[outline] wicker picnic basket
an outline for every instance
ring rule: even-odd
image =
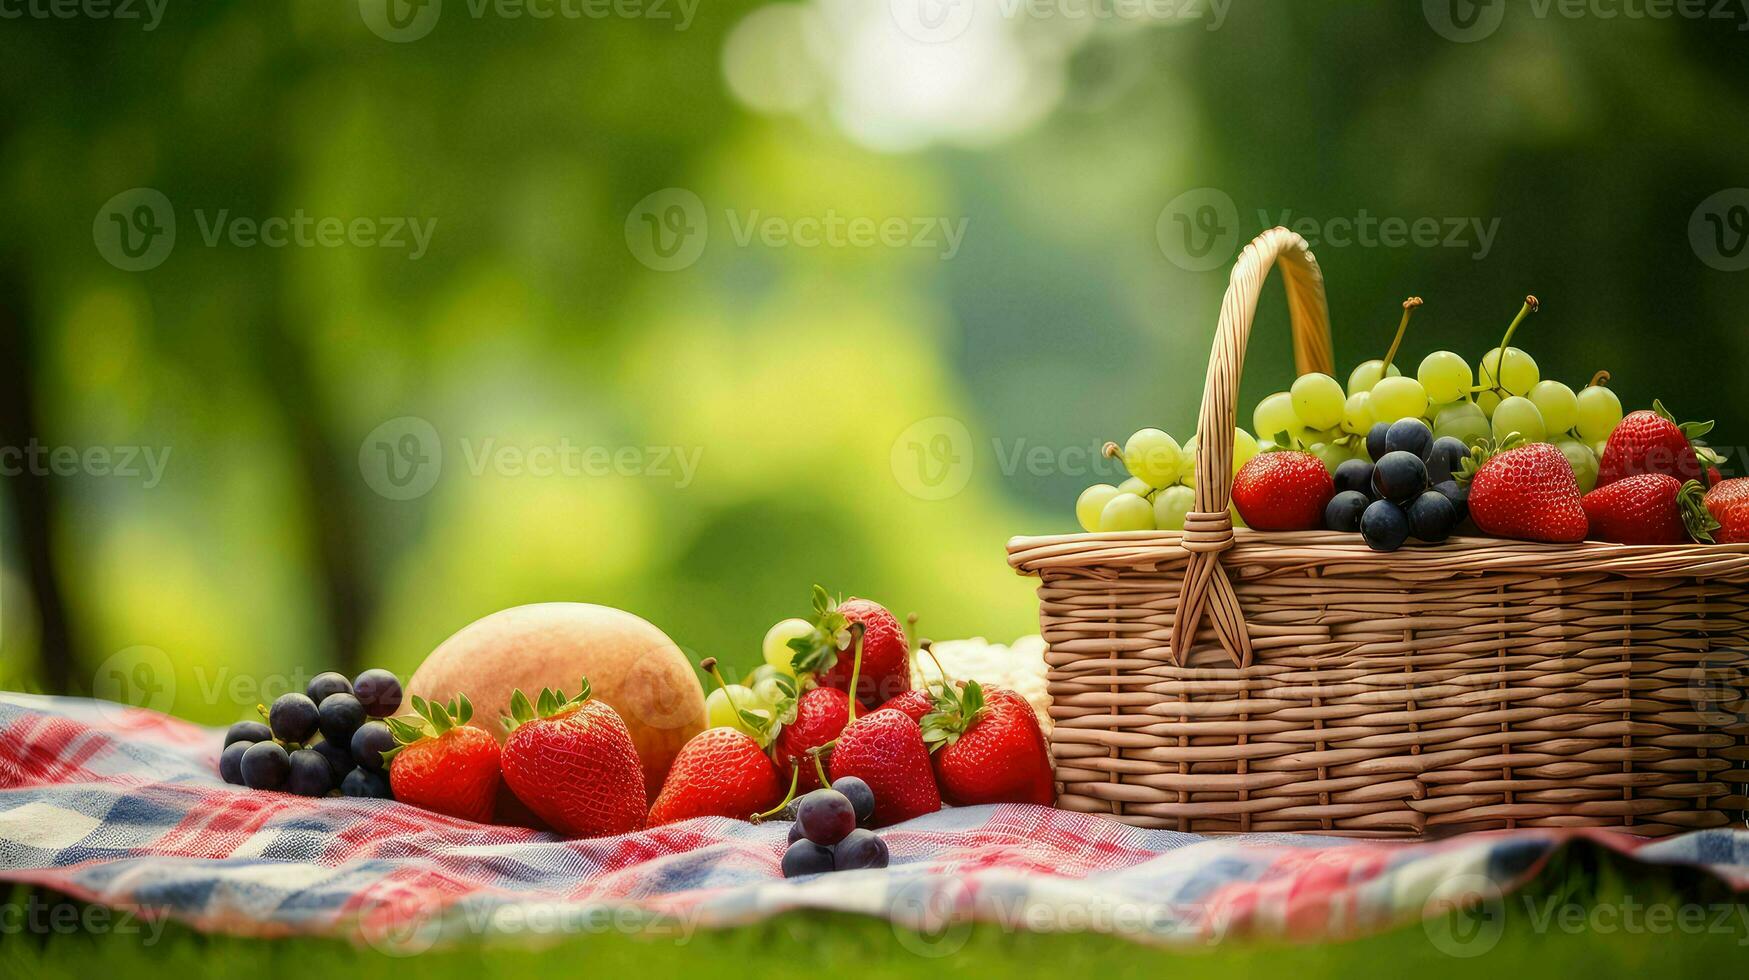
[[[1125,532],[1014,538],[1007,549],[1017,571],[1038,576],[1060,806],[1138,825],[1204,833],[1282,831],[1385,837],[1522,827],[1610,827],[1655,836],[1739,822],[1749,779],[1749,654],[1749,545],[1628,546],[1589,542],[1560,546],[1471,536],[1375,554],[1355,534],[1234,530],[1229,517],[1233,440],[1241,368],[1263,280],[1277,263],[1286,282],[1298,370],[1330,373],[1333,366],[1322,274],[1302,237],[1278,227],[1257,238],[1240,254],[1222,305],[1199,420],[1195,507],[1183,532]]]

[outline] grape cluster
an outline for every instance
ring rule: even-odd
[[[351,681],[337,672],[324,672],[311,679],[304,693],[288,692],[261,710],[267,722],[239,721],[228,729],[219,762],[219,773],[227,783],[314,797],[325,796],[337,789],[344,796],[391,798],[387,768],[381,754],[395,748],[395,740],[387,725],[379,719],[392,715],[401,705],[403,694],[399,678],[385,669],[368,669]]]
[[[1194,508],[1197,448],[1195,436],[1181,446],[1171,435],[1157,428],[1146,428],[1133,433],[1121,448],[1112,443],[1106,447],[1107,455],[1120,458],[1130,476],[1119,485],[1097,484],[1083,491],[1076,503],[1077,520],[1086,531],[1182,530],[1187,516]],[[1243,428],[1234,429],[1232,470],[1234,474],[1262,450],[1257,440]],[[1243,524],[1235,511],[1234,525]]]
[[[1411,537],[1428,542],[1445,541],[1467,515],[1468,488],[1454,478],[1454,470],[1471,454],[1468,446],[1452,436],[1435,437],[1423,420],[1408,417],[1392,423],[1377,422],[1367,435],[1368,455],[1377,459],[1377,463],[1358,458],[1341,463],[1333,477],[1337,492],[1326,507],[1324,521],[1328,530],[1360,533],[1369,546],[1378,551],[1395,551]]]
[[[773,723],[788,723],[784,713],[792,710],[799,691],[798,676],[792,664],[796,652],[788,643],[793,639],[806,638],[814,633],[815,625],[799,617],[780,621],[769,629],[762,643],[763,664],[756,668],[740,683],[720,685],[706,696],[707,726],[736,728],[758,741]]]
[[[787,848],[781,860],[782,875],[787,878],[817,873],[887,867],[890,853],[884,840],[865,826],[874,813],[875,797],[867,783],[855,776],[845,776],[833,782],[829,788],[815,790],[800,798],[794,805],[795,819],[789,831]]]

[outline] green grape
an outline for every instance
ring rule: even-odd
[[[1124,463],[1129,472],[1152,488],[1168,487],[1177,480],[1182,462],[1182,451],[1176,440],[1164,431],[1154,428],[1145,428],[1133,434],[1127,441],[1123,450]]]
[[[1539,380],[1538,367],[1533,358],[1523,350],[1509,346],[1505,350],[1505,364],[1496,381],[1496,366],[1500,363],[1501,349],[1496,347],[1485,354],[1477,372],[1477,386],[1487,388],[1503,388],[1509,395],[1526,395]]]
[[[1131,493],[1120,492],[1107,503],[1101,513],[1100,524],[1101,531],[1154,530],[1154,512],[1152,504],[1144,497]]]
[[[1235,475],[1246,463],[1259,454],[1260,448],[1258,441],[1247,431],[1241,428],[1235,428],[1234,435],[1233,470]]]
[[[1185,486],[1175,486],[1164,490],[1156,496],[1153,504],[1155,525],[1160,530],[1183,530],[1186,516],[1194,507],[1195,490]]]
[[[1316,429],[1327,429],[1337,427],[1343,419],[1345,398],[1342,386],[1333,378],[1320,372],[1298,376],[1291,388],[1292,407],[1304,426]]]
[[[1253,422],[1256,433],[1263,438],[1272,438],[1281,433],[1301,427],[1302,424],[1294,408],[1292,395],[1287,392],[1278,392],[1267,397],[1260,402],[1254,411]]]
[[[1609,388],[1595,384],[1586,387],[1577,394],[1576,423],[1578,433],[1585,440],[1595,442],[1607,439],[1623,419],[1623,410],[1618,396]]]
[[[744,682],[751,688],[756,708],[774,708],[777,703],[786,696],[785,685],[786,679],[792,692],[794,688],[793,677],[769,664],[761,664],[748,677]]]
[[[1456,438],[1473,447],[1483,440],[1491,437],[1492,431],[1488,419],[1479,406],[1466,400],[1440,406],[1434,414],[1433,431],[1435,438],[1447,436]]]
[[[1349,396],[1345,403],[1343,420],[1340,426],[1345,433],[1364,436],[1374,424],[1374,420],[1370,403],[1370,393],[1360,392]]]
[[[1417,380],[1404,377],[1382,379],[1373,389],[1370,395],[1370,404],[1377,422],[1393,422],[1405,418],[1420,418],[1427,412],[1429,401],[1425,388]]]
[[[741,684],[732,684],[714,689],[706,699],[707,722],[710,727],[726,727],[735,728],[751,736],[757,737],[756,732],[740,717],[737,709],[745,710],[768,717],[770,713],[759,708],[753,690]]]
[[[1485,417],[1491,419],[1501,400],[1501,395],[1491,390],[1485,390],[1478,393],[1476,397],[1476,403],[1483,412]]]
[[[1503,441],[1513,433],[1517,433],[1528,443],[1543,442],[1547,434],[1543,417],[1535,404],[1524,396],[1511,396],[1501,401],[1492,418],[1493,437],[1497,441]]]
[[[1553,380],[1544,380],[1532,387],[1527,397],[1536,404],[1542,415],[1548,434],[1555,435],[1566,433],[1573,428],[1577,420],[1578,402],[1574,393],[1566,384]]]
[[[815,628],[807,621],[797,618],[790,618],[776,623],[767,632],[762,643],[762,656],[767,664],[794,677],[795,672],[791,664],[795,651],[788,646],[789,640],[810,636]],[[1078,503],[1077,513],[1080,517],[1080,507]]]
[[[1373,359],[1361,363],[1352,371],[1347,383],[1347,393],[1351,395],[1368,392],[1385,376],[1398,377],[1401,373],[1393,362],[1386,370],[1382,359]]]
[[[1608,442],[1607,438],[1591,442],[1591,448],[1600,461],[1605,455]]]
[[[1417,372],[1417,377],[1433,403],[1455,402],[1466,395],[1471,383],[1471,372],[1468,364],[1459,354],[1449,351],[1437,351],[1428,355],[1421,363]]]
[[[1119,484],[1117,488],[1119,493],[1127,493],[1145,497],[1152,493],[1154,488],[1145,481],[1138,477],[1130,477]]]
[[[1120,492],[1116,487],[1106,484],[1097,484],[1089,487],[1080,494],[1075,507],[1077,520],[1084,531],[1095,532],[1100,530],[1100,517],[1106,504]],[[767,642],[770,643],[771,633],[767,634]],[[774,625],[773,632],[778,629]],[[771,659],[768,652],[767,659]]]
[[[1579,441],[1570,439],[1563,439],[1554,443],[1567,458],[1572,467],[1581,492],[1586,494],[1595,488],[1599,473],[1599,461],[1591,446]]]
[[[1486,416],[1479,406],[1466,399],[1436,406],[1433,410],[1435,428],[1469,419],[1486,420]]]
[[[1308,451],[1326,465],[1326,469],[1333,474],[1340,464],[1350,459],[1356,458],[1356,454],[1351,448],[1335,442],[1320,442],[1311,445]]]

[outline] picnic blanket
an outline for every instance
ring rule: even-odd
[[[783,880],[778,869],[788,826],[707,817],[611,838],[568,840],[531,830],[474,824],[390,801],[293,796],[226,785],[215,773],[223,733],[153,712],[97,701],[0,693],[0,879],[37,884],[150,921],[176,920],[201,930],[260,936],[309,934],[341,936],[399,953],[481,937],[532,937],[610,931],[689,936],[693,930],[747,923],[793,909],[824,909],[887,917],[900,941],[929,956],[954,951],[977,920],[1023,931],[1089,930],[1160,943],[1210,943],[1233,937],[1343,939],[1442,915],[1453,905],[1494,902],[1531,878],[1556,849],[1580,837],[1647,862],[1700,865],[1738,889],[1749,888],[1749,831],[1707,830],[1657,842],[1600,831],[1528,831],[1473,835],[1422,844],[1263,834],[1218,838],[1133,828],[1094,816],[1035,806],[1005,805],[947,809],[882,831],[893,855],[890,868]]]

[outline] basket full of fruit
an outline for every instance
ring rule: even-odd
[[[1241,252],[1223,302],[1195,438],[1182,446],[1161,430],[1145,429],[1117,448],[1132,479],[1086,490],[1076,508],[1086,533],[1012,539],[1010,564],[1039,582],[1059,805],[1140,825],[1196,832],[1292,831],[1387,837],[1518,827],[1614,827],[1649,836],[1731,824],[1749,804],[1749,480],[1722,480],[1718,456],[1699,441],[1708,426],[1678,425],[1661,406],[1627,415],[1600,375],[1580,390],[1540,378],[1534,359],[1510,340],[1538,303],[1530,297],[1501,342],[1476,365],[1450,350],[1427,355],[1412,378],[1392,364],[1403,330],[1384,359],[1360,364],[1344,386],[1335,380],[1322,275],[1303,238],[1276,227]],[[1236,426],[1240,375],[1264,278],[1279,264],[1288,293],[1298,380],[1255,406],[1255,436]],[[1403,327],[1421,302],[1404,303]]]

